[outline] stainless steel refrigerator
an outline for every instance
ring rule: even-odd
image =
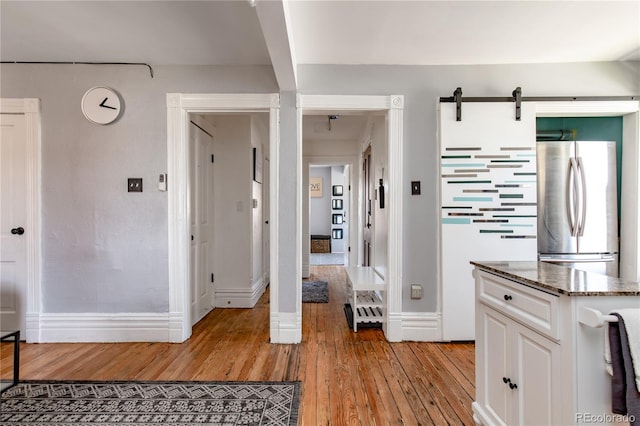
[[[618,222],[617,199],[616,147],[615,142],[601,141],[546,141],[537,143],[538,207],[538,260],[553,262],[580,269],[593,271],[618,277]]]

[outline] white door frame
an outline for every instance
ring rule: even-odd
[[[40,342],[41,284],[41,121],[40,100],[34,98],[18,99],[0,98],[0,113],[15,114],[23,114],[25,118],[25,139],[27,160],[26,205],[25,231],[26,243],[26,323],[26,330],[21,330],[24,334],[20,337],[28,342]]]
[[[622,186],[619,190],[621,194],[621,225],[620,246],[619,261],[621,278],[634,281],[640,280],[640,138],[640,101],[552,101],[548,102],[536,102],[536,117],[554,117],[623,116],[623,131]]]
[[[402,269],[403,199],[403,119],[404,97],[400,95],[383,96],[335,95],[297,95],[297,149],[299,153],[297,200],[298,208],[302,209],[303,191],[302,160],[302,118],[304,113],[311,114],[317,112],[338,111],[382,111],[386,113],[387,125],[389,182],[388,204],[389,208],[388,253],[387,275],[385,279],[385,293],[386,305],[383,328],[386,338],[390,341],[402,341]],[[302,226],[300,218],[297,225],[297,240],[302,241]],[[302,313],[302,305],[299,297],[296,307],[298,318]],[[301,262],[301,253],[298,253],[298,262]]]
[[[269,155],[271,164],[270,175],[270,234],[278,236],[278,221],[277,210],[278,190],[279,112],[279,94],[192,94],[170,93],[167,97],[168,217],[169,316],[169,342],[182,342],[189,338],[192,332],[190,309],[189,287],[190,235],[189,227],[188,136],[189,113],[269,112],[269,127],[270,148]],[[278,259],[275,244],[278,238],[272,238],[270,250],[271,289],[270,308],[272,313],[278,312]]]

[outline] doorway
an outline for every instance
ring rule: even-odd
[[[192,326],[192,311],[190,282],[191,246],[191,230],[189,212],[189,132],[190,118],[194,115],[228,114],[243,115],[263,112],[268,116],[267,123],[269,147],[267,157],[277,159],[278,147],[279,96],[275,94],[167,94],[168,152],[169,244],[169,341],[182,342],[190,337]],[[254,208],[250,194],[247,200],[241,200],[228,206],[235,211],[245,212]],[[269,272],[271,285],[277,289],[277,259],[271,255]],[[277,166],[268,171],[270,184],[269,197],[275,197],[278,182],[274,177]],[[251,188],[251,162],[247,159],[246,176],[247,187]],[[277,229],[277,216],[271,212],[268,226],[272,229]],[[277,312],[278,308],[272,297],[270,310]],[[272,201],[269,206],[270,210],[277,208],[276,203]],[[221,239],[218,227],[216,240]],[[269,249],[274,249],[272,241]],[[245,154],[250,157],[250,151]],[[264,177],[264,165],[262,171]],[[247,226],[251,228],[250,222]]]
[[[402,341],[402,321],[401,317],[402,307],[402,270],[402,208],[403,200],[401,187],[402,177],[402,143],[402,116],[404,100],[402,96],[364,96],[298,95],[298,128],[303,130],[298,132],[298,151],[305,151],[302,132],[304,132],[303,120],[305,116],[315,115],[327,117],[332,115],[365,113],[370,114],[380,114],[384,119],[385,148],[381,152],[385,166],[380,171],[384,178],[384,185],[387,189],[385,217],[385,232],[381,244],[385,249],[386,259],[380,264],[385,266],[381,272],[385,281],[385,295],[386,303],[385,320],[383,328],[386,338],[390,341]],[[309,183],[302,171],[308,168],[303,167],[299,175],[301,197],[299,197],[303,218],[308,217],[303,200],[309,200],[305,196]],[[361,226],[352,226],[351,229],[357,228],[357,241],[362,241]],[[362,200],[358,197],[358,207],[351,210],[360,212]],[[360,171],[362,163],[358,155],[356,171]],[[359,265],[363,261],[359,254],[357,260],[353,265]],[[303,242],[308,234],[302,231]],[[301,303],[297,306],[297,311],[301,313]],[[305,157],[305,166],[309,163]],[[360,141],[366,146],[366,141]]]

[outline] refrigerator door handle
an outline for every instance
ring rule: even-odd
[[[579,205],[580,215],[580,220],[577,225],[578,236],[583,236],[584,232],[586,217],[587,198],[586,180],[585,176],[584,165],[581,157],[577,157],[577,170],[580,177],[581,188],[580,195],[580,201]]]
[[[543,261],[555,263],[600,263],[598,262],[606,263],[615,262],[615,256],[606,256],[595,258],[559,258],[552,255],[539,255],[538,261]]]
[[[566,203],[567,215],[569,223],[570,233],[571,236],[576,236],[577,226],[577,212],[578,198],[577,178],[576,174],[577,164],[575,158],[570,158],[566,184],[567,188],[567,194]]]

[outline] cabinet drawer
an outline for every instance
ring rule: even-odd
[[[492,307],[531,328],[555,340],[559,340],[559,326],[558,309],[559,297],[511,281],[484,271],[478,271],[477,290],[478,298],[480,302]]]

